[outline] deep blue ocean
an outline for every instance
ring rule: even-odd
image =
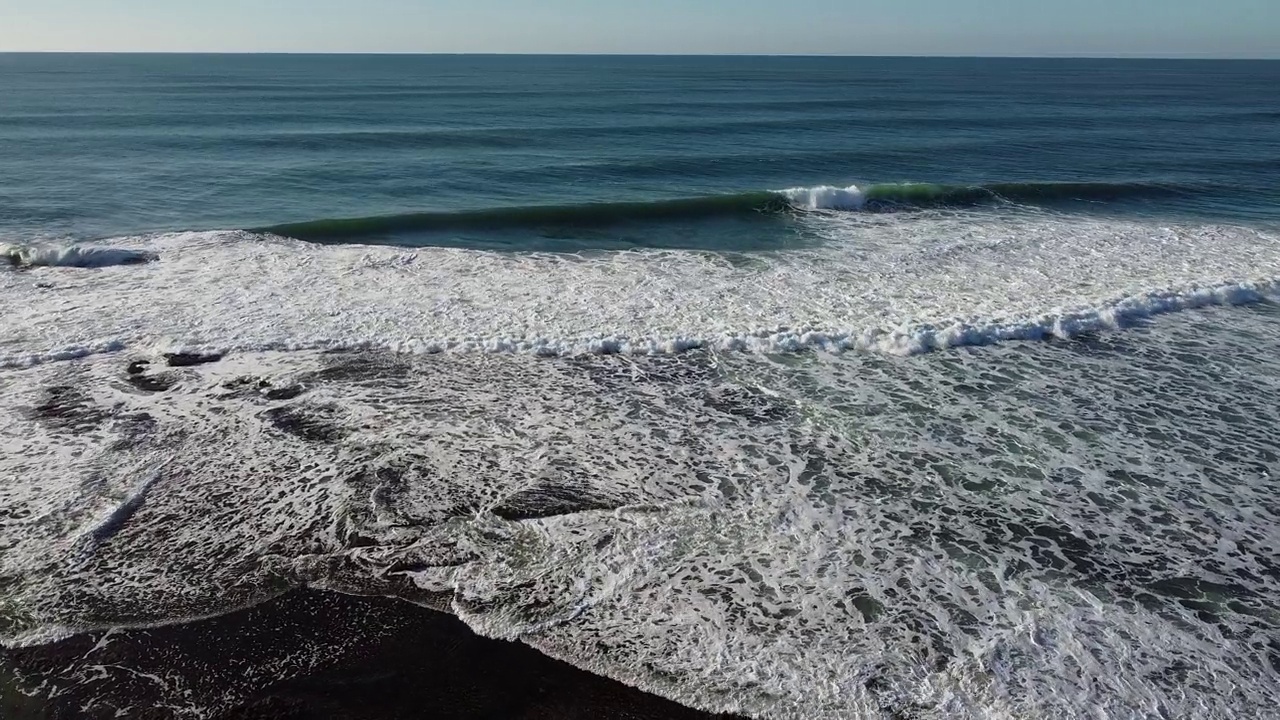
[[[419,717],[399,691],[431,687],[457,647],[418,636],[420,613],[447,612],[480,636],[520,642],[547,656],[695,710],[774,720],[1069,718],[1277,718],[1280,677],[1280,61],[1089,60],[748,57],[33,55],[0,55],[0,367],[0,701],[44,717],[264,717],[262,707],[293,708],[291,717]],[[385,653],[396,642],[418,654],[408,665]]]

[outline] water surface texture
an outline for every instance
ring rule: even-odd
[[[694,708],[761,718],[1276,718],[1280,697],[1280,233],[1280,62],[813,58],[0,55],[0,381],[0,642],[25,649],[72,635],[221,616],[302,589],[397,598],[454,614],[480,635],[506,639]],[[82,711],[111,718],[127,700],[111,690],[136,670],[101,658],[111,635],[55,677],[16,677],[18,685],[49,699],[73,686]],[[212,683],[158,677],[155,692],[180,715],[215,718],[244,705],[257,679]],[[353,646],[347,633],[259,669],[290,678]]]

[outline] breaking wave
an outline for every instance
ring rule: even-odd
[[[140,264],[154,261],[159,258],[153,253],[141,250],[91,245],[36,245],[0,244],[0,257],[8,260],[13,266],[25,268],[43,266],[87,268],[97,268],[110,266]]]
[[[821,186],[651,201],[505,207],[449,212],[423,212],[352,218],[325,219],[273,225],[253,230],[314,242],[338,242],[366,240],[406,233],[517,229],[608,227],[627,224],[738,217],[767,216],[796,211],[877,211],[954,206],[959,207],[1002,202],[1041,204],[1088,201],[1104,202],[1195,194],[1195,187],[1156,183],[1035,182],[974,185],[949,185],[925,183],[891,183],[841,187]]]
[[[351,351],[377,350],[411,354],[470,353],[528,354],[549,357],[568,357],[586,355],[664,355],[706,349],[719,351],[774,354],[817,350],[829,352],[869,352],[900,356],[912,356],[951,348],[983,346],[1012,341],[1066,340],[1105,331],[1121,330],[1147,319],[1176,312],[1216,306],[1239,306],[1280,299],[1280,278],[1215,285],[1160,289],[1114,299],[1092,308],[1050,312],[1034,316],[963,320],[940,323],[905,324],[897,327],[872,326],[858,329],[782,328],[703,335],[660,337],[601,335],[585,337],[481,337],[304,339],[242,344],[168,341],[162,346],[140,347],[121,339],[68,347],[48,352],[0,354],[0,368],[16,368],[128,350],[215,357],[242,352]]]

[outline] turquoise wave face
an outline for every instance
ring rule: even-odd
[[[167,230],[286,227],[328,241],[445,233],[422,241],[509,247],[514,228],[593,230],[657,218],[682,224],[775,208],[760,192],[780,188],[859,185],[871,208],[1008,202],[1064,205],[1088,213],[1272,222],[1280,215],[1272,174],[1280,164],[1279,63],[821,58],[647,58],[52,56],[0,55],[0,152],[7,181],[0,189],[0,240],[14,242],[32,234],[93,238]],[[696,247],[738,242],[754,247],[776,247],[791,232],[785,223],[762,223],[691,243]],[[601,231],[595,244],[628,246],[628,233]],[[644,241],[682,247],[674,235],[701,233],[674,229]],[[334,224],[330,218],[376,218]]]

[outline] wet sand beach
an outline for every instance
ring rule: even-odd
[[[0,716],[8,720],[199,717],[244,720],[288,719],[387,720],[404,718],[550,720],[614,718],[630,720],[705,720],[713,717],[555,661],[522,644],[481,638],[452,616],[391,599],[296,591],[244,611],[184,625],[83,634],[52,645],[5,651],[0,654]]]

